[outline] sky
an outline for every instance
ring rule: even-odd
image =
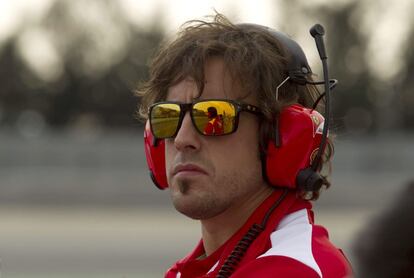
[[[167,34],[174,34],[178,27],[185,21],[196,18],[201,18],[206,15],[214,13],[214,9],[225,14],[232,20],[236,22],[252,22],[273,27],[286,26],[287,23],[280,22],[283,17],[278,14],[277,6],[280,0],[238,0],[237,2],[228,0],[176,0],[172,1],[164,0],[115,0],[121,3],[127,17],[136,24],[143,26],[150,23],[156,16],[163,15],[164,24]],[[396,0],[391,3],[387,0],[366,0],[362,2],[362,10],[356,15],[364,18],[362,25],[356,27],[361,29],[369,37],[368,62],[373,72],[381,78],[390,79],[400,72],[403,60],[401,48],[410,26],[411,18],[410,11],[414,10],[414,1],[408,0]],[[23,24],[39,22],[53,2],[58,0],[0,0],[0,44],[20,29]],[[306,31],[311,26],[303,26],[301,30],[303,34],[295,38],[304,49],[311,64],[318,62],[317,54],[314,50],[314,43]],[[353,0],[338,0],[328,1],[324,0],[304,1],[297,0],[304,6],[312,5],[339,7]],[[332,30],[335,26],[328,26]],[[159,7],[164,7],[161,11]]]

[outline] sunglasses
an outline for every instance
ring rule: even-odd
[[[261,114],[260,109],[256,106],[232,100],[209,99],[207,100],[198,100],[191,103],[163,102],[156,103],[150,106],[149,111],[149,118],[151,130],[155,138],[159,139],[174,138],[180,128],[186,112],[189,111],[193,125],[198,132],[205,136],[218,136],[231,134],[237,130],[240,112],[245,111],[257,115]]]

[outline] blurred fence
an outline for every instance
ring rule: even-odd
[[[146,166],[143,145],[142,133],[139,129],[137,132],[101,132],[97,134],[89,135],[68,132],[62,133],[48,133],[36,138],[27,138],[4,132],[0,134],[0,202],[4,204],[46,204],[141,206],[164,206],[168,198],[151,184]],[[333,163],[332,188],[322,195],[321,204],[328,204],[340,206],[369,205],[375,206],[377,200],[383,192],[387,194],[414,176],[414,135],[395,134],[388,136],[349,138],[337,138]]]

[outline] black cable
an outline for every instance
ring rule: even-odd
[[[268,220],[273,211],[277,208],[288,193],[288,189],[284,187],[283,192],[279,198],[266,213],[260,225],[255,223],[251,226],[247,232],[240,240],[236,245],[221,267],[218,273],[217,278],[228,278],[234,271],[244,256],[247,250],[253,242],[260,234],[265,228]]]
[[[316,100],[313,105],[312,110],[315,110],[321,99],[326,95],[326,91],[324,91]],[[338,83],[338,80],[334,79],[331,79],[329,81],[330,85],[329,87],[331,92],[334,88],[335,88]],[[324,81],[319,81],[315,82],[311,81],[313,82],[308,82],[308,84],[318,85],[323,84],[326,82]]]
[[[262,221],[261,226],[264,227],[267,225],[267,222],[270,216],[275,209],[279,206],[281,202],[286,196],[288,192],[288,189],[284,187],[283,192],[279,198],[272,206],[267,212]]]
[[[234,248],[221,267],[218,273],[217,278],[225,278],[229,277],[234,271],[244,256],[247,250],[251,244],[264,229],[262,226],[255,223],[248,231],[237,244]]]
[[[327,141],[327,138],[330,120],[331,116],[330,115],[330,88],[329,83],[330,83],[329,79],[327,62],[327,58],[325,57],[322,61],[323,68],[323,72],[325,87],[325,118],[322,135],[320,146],[318,150],[317,154],[314,160],[314,163],[312,163],[311,167],[313,171],[317,172],[320,166],[321,162],[322,155],[325,149]]]

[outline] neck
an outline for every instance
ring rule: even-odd
[[[239,199],[232,206],[222,213],[212,218],[201,220],[203,244],[207,256],[214,252],[216,250],[232,236],[247,220],[254,211],[274,190],[268,186],[263,186],[259,191]]]

